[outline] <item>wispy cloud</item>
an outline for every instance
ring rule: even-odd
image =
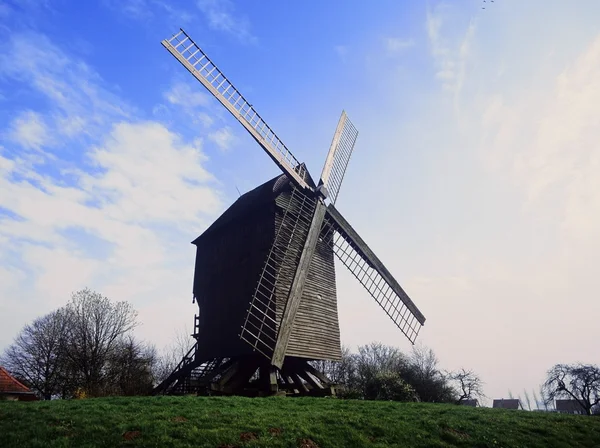
[[[72,60],[42,34],[32,33],[13,34],[10,39],[0,44],[0,75],[17,82],[25,83],[31,91],[39,95],[53,106],[42,119],[38,112],[34,117],[45,122],[46,134],[60,135],[70,138],[78,137],[82,134],[91,134],[100,130],[112,120],[128,118],[135,110],[121,101],[112,93],[104,87],[101,78],[81,60]]]
[[[414,39],[410,38],[388,37],[384,37],[383,40],[384,47],[388,54],[394,55],[398,54],[415,45]]]
[[[208,138],[212,141],[222,150],[226,151],[232,148],[235,143],[236,143],[237,139],[233,133],[230,127],[226,126],[215,131],[209,134]]]
[[[181,106],[186,109],[191,108],[195,108],[199,106],[206,106],[210,104],[211,98],[209,94],[204,92],[200,84],[198,84],[194,90],[189,84],[182,82],[174,83],[169,90],[164,93],[165,100],[174,105]]]
[[[350,51],[350,50],[349,46],[345,45],[337,45],[333,47],[334,51],[343,62],[345,62]]]
[[[40,114],[30,110],[22,112],[20,116],[15,118],[11,124],[8,137],[13,142],[24,148],[40,150],[45,145],[49,145],[50,141],[50,136],[43,118]]]
[[[469,54],[470,44],[474,36],[475,30],[475,24],[472,19],[464,32],[459,31],[461,27],[451,27],[452,33],[443,33],[442,28],[445,22],[450,20],[448,12],[452,7],[445,4],[439,4],[433,10],[428,7],[426,17],[426,28],[429,41],[431,54],[434,60],[436,73],[436,77],[441,81],[444,88],[452,92],[455,96],[455,102],[463,86],[465,74],[465,65]]]
[[[204,167],[207,159],[200,140],[188,141],[160,122],[138,120],[136,110],[105,87],[99,74],[81,60],[73,59],[43,35],[15,35],[11,41],[5,42],[1,58],[15,57],[14,65],[1,64],[3,81],[43,100],[39,109],[23,109],[1,134],[12,136],[0,149],[0,279],[10,275],[13,281],[0,281],[0,296],[4,297],[3,307],[23,318],[0,334],[0,346],[26,321],[66,301],[72,290],[88,285],[121,300],[129,300],[138,308],[143,322],[157,322],[152,314],[157,303],[181,303],[181,296],[187,295],[191,275],[190,252],[177,250],[172,247],[188,247],[189,243],[221,208],[221,199],[213,177]],[[43,152],[52,150],[55,160],[49,165],[45,156],[29,156],[19,149],[23,145]],[[77,140],[63,142],[61,147],[49,148],[48,134],[55,136],[77,136]],[[177,307],[171,306],[170,322],[176,320]],[[23,50],[31,51],[27,57],[21,54]]]
[[[250,30],[250,23],[248,19],[242,15],[236,13],[234,4],[228,0],[198,0],[197,5],[200,10],[205,16],[211,29],[227,33],[237,38],[240,42],[248,44],[253,44],[257,42],[257,37],[252,34]]]
[[[556,75],[551,91],[543,93],[533,87],[521,99],[511,101],[500,96],[491,97],[485,111],[483,125],[490,136],[491,150],[488,161],[496,168],[509,173],[516,183],[525,189],[528,207],[535,202],[551,201],[555,204],[561,204],[563,228],[571,238],[584,240],[597,239],[600,244],[600,234],[597,227],[600,220],[600,183],[598,173],[600,169],[600,117],[597,112],[597,106],[600,102],[600,35],[569,66]]]
[[[168,21],[181,26],[191,21],[194,17],[192,10],[186,10],[173,6],[172,2],[168,2],[161,0],[103,0],[104,4],[111,9],[130,18],[143,22],[149,22],[157,18],[162,18],[166,17]]]

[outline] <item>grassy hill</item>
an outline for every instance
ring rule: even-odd
[[[144,397],[136,398],[116,397],[100,399],[24,403],[0,402],[0,447],[113,447],[122,446],[167,447],[295,447],[310,448],[367,446],[372,447],[402,446],[407,447],[600,447],[600,418],[431,404],[357,401],[324,398],[160,397]]]

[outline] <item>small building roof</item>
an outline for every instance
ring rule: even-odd
[[[0,395],[4,395],[9,394],[13,395],[16,394],[24,394],[33,395],[32,391],[12,376],[7,370],[0,366]]]
[[[493,402],[493,408],[511,409],[522,409],[521,403],[520,403],[519,399],[494,399]]]
[[[556,407],[556,411],[558,412],[580,414],[586,414],[585,410],[577,400],[571,399],[558,399],[555,401]]]

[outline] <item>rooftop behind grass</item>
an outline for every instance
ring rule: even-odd
[[[514,411],[435,404],[362,401],[320,398],[165,397],[110,398],[64,401],[17,403],[0,401],[0,447],[109,447],[128,446],[161,447],[352,447],[356,446],[379,447],[395,446],[410,447],[600,447],[600,418],[537,412]]]

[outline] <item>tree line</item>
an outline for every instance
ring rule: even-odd
[[[460,404],[466,400],[484,398],[483,381],[472,370],[462,369],[452,372],[442,370],[439,365],[439,360],[432,349],[420,345],[413,347],[411,354],[405,354],[397,348],[379,343],[372,343],[359,347],[357,353],[352,353],[346,346],[342,350],[341,361],[314,361],[314,366],[322,370],[337,386],[339,397],[372,400],[416,401]]]
[[[170,374],[191,346],[192,339],[180,332],[173,342],[160,356],[154,346],[135,338],[132,331],[138,324],[137,313],[130,304],[124,301],[114,302],[102,295],[87,288],[74,293],[66,305],[39,318],[24,327],[0,357],[0,364],[31,388],[42,399],[60,398],[95,397],[113,395],[145,395]],[[341,361],[313,361],[313,365],[324,373],[336,384],[339,397],[370,400],[414,401],[461,404],[468,400],[485,398],[482,379],[474,372],[464,368],[457,371],[445,371],[440,368],[438,359],[432,349],[416,345],[408,355],[395,347],[377,343],[360,346],[355,354],[343,346]],[[557,364],[550,369],[540,391],[545,409],[550,411],[553,400],[563,398],[575,400],[587,414],[600,413],[600,367],[590,364]],[[534,402],[539,401],[534,393]]]
[[[135,395],[149,393],[154,381],[154,366],[158,362],[154,346],[138,341],[131,332],[137,325],[137,313],[128,302],[114,302],[94,291],[84,289],[74,293],[67,305],[36,319],[22,329],[0,359],[0,363],[14,375],[25,383],[43,399],[115,395]]]

